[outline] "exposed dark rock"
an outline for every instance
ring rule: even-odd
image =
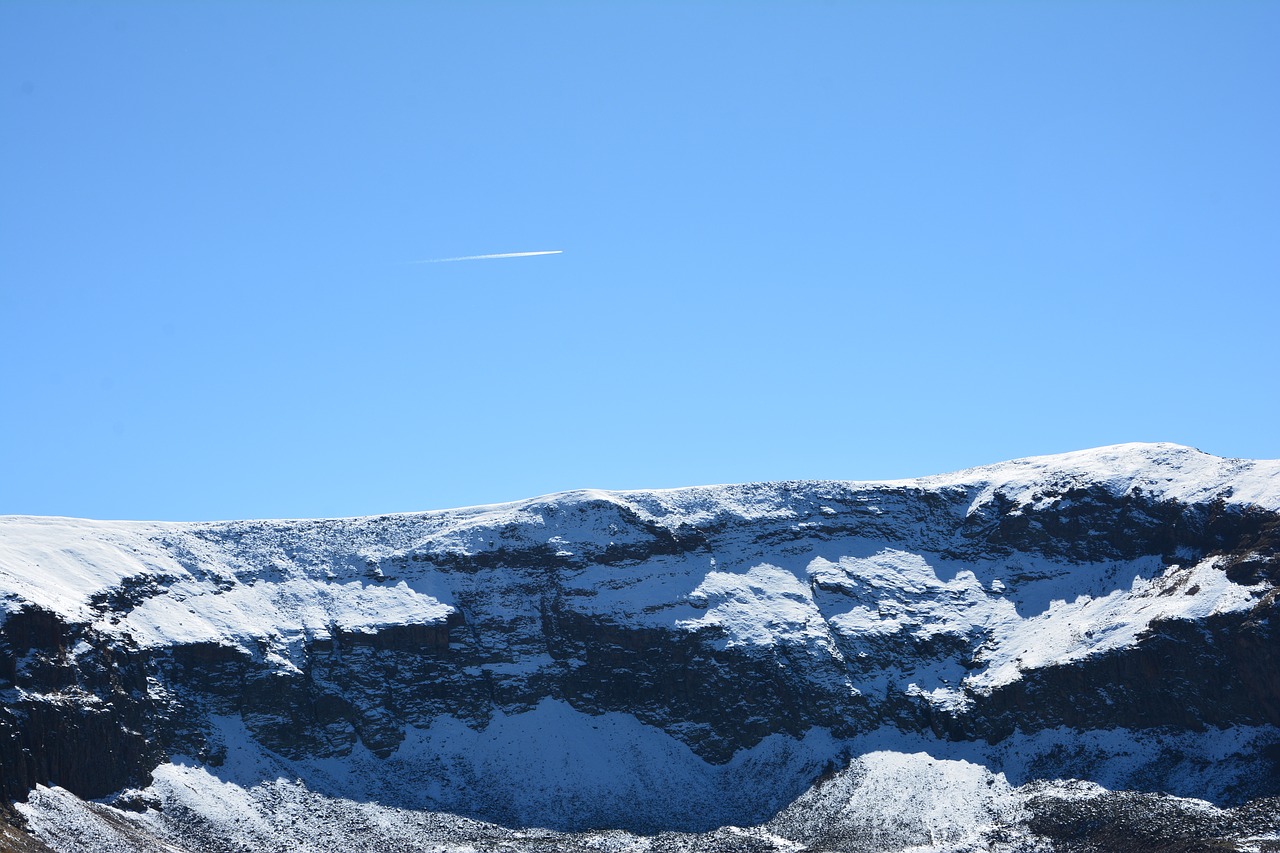
[[[6,803],[21,798],[37,783],[60,785],[83,797],[102,797],[125,786],[146,783],[150,769],[166,756],[168,707],[147,688],[147,657],[121,637],[105,637],[84,625],[67,625],[55,614],[34,606],[12,614],[0,628],[0,659],[11,698],[0,709],[0,783]]]
[[[0,853],[55,853],[51,848],[25,831],[22,826],[4,822],[0,822]]]
[[[1280,799],[1260,799],[1246,807],[1220,812],[1206,811],[1201,805],[1157,794],[1124,792],[1101,796],[1068,797],[1056,792],[1047,792],[1029,799],[1030,830],[1053,843],[1054,849],[1071,853],[1224,853],[1247,850],[1276,850],[1280,844],[1254,841],[1243,845],[1237,839],[1273,833],[1280,818]]]

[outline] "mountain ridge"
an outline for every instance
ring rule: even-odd
[[[0,517],[0,763],[4,800],[65,846],[67,830],[56,814],[85,814],[76,801],[105,797],[140,803],[145,838],[164,836],[178,808],[210,839],[231,831],[230,817],[202,813],[182,790],[230,784],[252,811],[281,796],[273,772],[305,780],[288,796],[346,802],[568,833],[610,830],[695,833],[686,843],[714,845],[724,824],[806,845],[823,834],[790,803],[815,802],[849,850],[874,836],[817,781],[835,775],[852,803],[914,763],[902,749],[932,753],[972,786],[1005,791],[984,825],[961,822],[941,834],[974,839],[1002,825],[1028,838],[1030,786],[1089,778],[1162,797],[1196,795],[1230,809],[1280,793],[1269,754],[1280,756],[1280,662],[1274,616],[1280,575],[1280,461],[1227,460],[1171,444],[1125,444],[895,481],[803,481],[619,492],[582,490],[489,506],[340,519],[207,522],[115,522],[15,516]],[[242,849],[305,842],[279,827]],[[528,778],[503,763],[504,753],[542,766]],[[919,842],[922,825],[898,835]]]
[[[1037,455],[972,466],[943,473],[916,477],[877,479],[794,479],[751,481],[644,489],[616,489],[586,488],[572,489],[509,501],[433,509],[371,513],[362,515],[322,517],[235,518],[181,521],[154,519],[103,519],[60,515],[0,514],[0,519],[25,519],[71,520],[116,525],[207,525],[232,524],[247,520],[266,522],[351,521],[387,517],[420,517],[444,515],[472,515],[573,498],[619,500],[632,496],[651,497],[752,488],[840,485],[857,487],[955,485],[980,481],[984,475],[1019,470],[1050,471],[1054,473],[1086,472],[1104,462],[1113,474],[1117,462],[1129,469],[1135,477],[1151,465],[1163,465],[1180,472],[1184,466],[1171,464],[1175,461],[1196,461],[1201,469],[1217,466],[1223,479],[1243,470],[1262,468],[1259,478],[1248,478],[1253,488],[1248,497],[1225,495],[1238,502],[1273,503],[1280,499],[1280,461],[1217,456],[1190,446],[1169,442],[1127,442],[1067,452]]]

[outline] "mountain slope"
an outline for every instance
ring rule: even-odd
[[[277,827],[282,812],[361,814],[393,835],[460,843],[526,826],[573,833],[572,844],[593,844],[591,829],[672,834],[662,844],[718,845],[717,826],[738,825],[759,845],[818,844],[865,850],[975,838],[991,826],[1052,828],[1026,805],[1079,801],[1032,787],[1059,778],[1212,801],[1220,811],[1279,794],[1273,755],[1280,755],[1280,657],[1273,617],[1280,575],[1280,463],[1224,459],[1163,443],[1121,446],[1022,460],[937,477],[876,483],[798,482],[638,492],[576,492],[490,507],[356,519],[176,524],[12,517],[0,519],[0,690],[0,791],[56,848],[75,849],[69,828],[85,821],[141,821],[142,836],[201,849],[258,849],[316,842],[307,832]],[[918,792],[920,821],[886,829],[865,817],[894,811],[893,780],[916,775],[920,760],[945,768]],[[258,815],[259,829],[233,832],[236,816]],[[115,807],[76,804],[106,797]]]

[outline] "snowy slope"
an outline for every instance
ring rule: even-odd
[[[1099,484],[1117,496],[1142,490],[1160,499],[1199,503],[1221,498],[1224,502],[1276,509],[1280,498],[1280,462],[1221,458],[1184,446],[1168,443],[1130,443],[1068,453],[1033,457],[900,483],[932,488],[959,486],[976,490],[975,503],[999,490],[1021,504],[1031,503],[1050,486],[1059,491],[1074,485]]]
[[[1140,490],[1155,497],[1193,503],[1213,499],[1280,510],[1280,462],[1225,460],[1180,446],[1132,444],[1000,464],[937,477],[881,483],[802,482],[635,492],[580,491],[515,503],[448,511],[326,521],[187,523],[110,522],[54,518],[0,517],[0,596],[8,613],[31,603],[110,634],[126,634],[144,648],[205,641],[250,646],[266,640],[284,661],[299,642],[341,630],[372,631],[384,626],[443,622],[465,587],[487,582],[497,618],[519,619],[528,606],[518,595],[507,601],[488,568],[461,578],[430,562],[520,548],[550,551],[567,566],[565,584],[584,594],[583,608],[623,621],[695,630],[717,625],[727,645],[802,644],[839,658],[839,636],[990,632],[983,670],[966,676],[976,686],[1016,678],[1016,671],[1130,643],[1154,618],[1195,617],[1251,606],[1251,590],[1231,583],[1206,560],[1166,574],[1154,556],[1084,565],[1036,556],[959,561],[940,556],[946,533],[910,519],[872,527],[870,537],[837,522],[891,513],[882,496],[902,490],[963,491],[970,512],[999,491],[1021,507],[1066,500],[1043,494],[1089,483],[1121,496]],[[646,533],[637,523],[677,533],[682,528],[729,528],[714,549],[650,557],[628,565],[601,564],[610,549],[632,545]],[[766,520],[800,535],[786,549],[762,547],[752,535],[733,535]],[[133,579],[141,601],[124,612],[110,605]],[[1170,584],[1197,591],[1194,595],[1160,596]],[[818,587],[842,593],[838,603],[814,593]],[[1010,589],[1012,572],[1031,578]]]
[[[832,838],[851,849],[986,844],[994,828],[1021,825],[1037,779],[1075,778],[1229,802],[1265,794],[1265,750],[1276,740],[1270,662],[1232,634],[1275,603],[1271,550],[1280,510],[1280,461],[1225,460],[1174,444],[1131,444],[1021,460],[917,480],[750,484],[639,492],[580,491],[491,506],[354,519],[177,523],[0,517],[0,650],[7,649],[0,768],[30,752],[29,720],[82,715],[38,735],[43,741],[86,728],[84,713],[125,734],[109,747],[152,777],[139,802],[165,805],[122,819],[163,849],[194,826],[211,838],[236,838],[231,849],[306,848],[308,835],[280,822],[328,811],[397,839],[424,832],[443,846],[511,842],[510,829],[673,831],[663,845],[746,844],[781,850]],[[125,831],[70,795],[42,787],[24,811],[46,838]],[[59,769],[25,768],[26,786],[56,782],[99,792],[121,787],[72,762]],[[651,835],[555,836],[582,849],[649,849]],[[910,778],[910,818],[893,797]],[[750,825],[729,841],[711,829]]]

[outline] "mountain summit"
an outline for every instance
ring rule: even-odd
[[[1227,460],[1173,444],[1129,444],[1002,463],[939,476],[882,482],[789,482],[630,492],[579,491],[493,506],[353,519],[176,523],[0,517],[0,793],[13,849],[247,851],[284,849],[881,850],[1184,850],[1280,847],[1280,622],[1280,461]]]

